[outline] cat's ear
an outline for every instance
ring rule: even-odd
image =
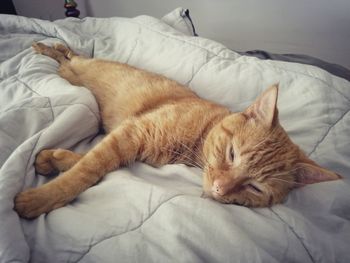
[[[316,164],[312,162],[301,162],[296,165],[297,169],[296,170],[296,179],[297,183],[296,186],[302,186],[306,184],[310,184],[322,182],[327,181],[337,180],[343,178],[341,176],[333,172],[321,167]]]
[[[256,119],[262,122],[265,126],[269,127],[272,125],[277,121],[278,117],[277,102],[278,92],[278,84],[275,84],[267,89],[258,97],[254,103],[247,108],[244,112],[245,115],[252,118]]]

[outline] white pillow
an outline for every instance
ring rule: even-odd
[[[189,14],[189,10],[179,7],[161,18],[161,20],[179,31],[187,35],[192,36],[197,36],[194,25],[191,18]]]

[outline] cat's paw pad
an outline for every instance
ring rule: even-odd
[[[54,49],[62,53],[66,58],[71,59],[72,55],[73,57],[73,52],[66,46],[62,44],[58,43],[54,44]]]
[[[46,213],[52,210],[51,201],[50,203],[48,199],[46,196],[45,192],[40,189],[30,189],[25,191],[18,194],[15,198],[15,203],[14,210],[18,213],[20,217],[27,218],[27,219],[34,218],[44,213]]]
[[[45,54],[45,52],[46,52],[51,49],[51,48],[43,44],[38,42],[34,42],[32,45],[32,47],[35,51],[37,53],[41,54]]]
[[[35,169],[37,173],[44,175],[49,175],[55,172],[57,172],[57,170],[52,161],[53,157],[54,159],[53,153],[54,155],[55,150],[43,150],[36,156],[35,165]]]
[[[65,45],[59,43],[55,43],[53,46],[55,50],[59,51],[63,53],[64,53],[69,50]]]

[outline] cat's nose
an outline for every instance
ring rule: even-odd
[[[232,185],[232,180],[231,180],[228,178],[224,177],[220,177],[220,178],[215,179],[212,186],[212,192],[221,196],[222,196],[230,192],[234,187],[234,185]]]
[[[211,188],[212,193],[222,196],[227,194],[232,193],[235,191],[240,191],[242,184],[250,178],[242,176],[234,177],[234,178],[230,176],[221,176],[214,179],[212,186],[212,190]]]

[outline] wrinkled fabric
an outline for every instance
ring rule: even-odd
[[[327,62],[317,58],[311,56],[300,54],[280,54],[272,53],[262,50],[250,50],[252,51],[240,52],[240,54],[245,55],[252,56],[256,57],[260,59],[267,59],[283,61],[294,62],[304,64],[313,65],[323,69],[331,73],[332,74],[350,81],[350,70],[340,65],[332,63]]]
[[[0,22],[0,262],[160,262],[350,262],[350,193],[349,189],[350,155],[349,137],[350,133],[350,83],[314,66],[286,62],[266,61],[236,53],[213,41],[181,32],[158,19],[146,16],[132,18],[103,18],[67,19],[51,22],[15,16],[0,15]],[[70,204],[32,220],[20,219],[13,209],[15,195],[24,189],[41,185],[51,179],[36,174],[33,165],[37,152],[47,148],[63,148],[85,152],[100,140],[98,107],[91,93],[82,87],[73,86],[57,75],[58,63],[48,57],[34,53],[30,46],[33,41],[40,41],[47,44],[64,43],[80,54],[119,61],[166,76],[188,86],[202,97],[227,106],[233,111],[243,111],[267,86],[280,83],[278,104],[281,122],[292,139],[313,159],[322,165],[344,176],[344,180],[315,184],[294,190],[284,203],[270,208],[251,209],[234,205],[226,205],[200,197],[202,180],[200,169],[179,165],[166,165],[158,169],[139,163],[110,173],[98,184],[85,191]]]

